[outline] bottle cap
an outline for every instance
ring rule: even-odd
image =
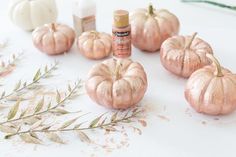
[[[114,16],[113,14],[114,18],[114,26],[119,27],[125,27],[129,25],[129,12],[125,10],[117,10],[115,11],[114,12]]]

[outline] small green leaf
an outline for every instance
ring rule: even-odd
[[[28,82],[24,82],[23,85],[23,87],[26,87],[27,83]]]
[[[59,129],[63,129],[68,127],[75,122],[78,118],[78,117],[71,120],[65,122]]]
[[[86,122],[82,122],[80,123],[75,125],[74,128],[74,129],[78,129]]]
[[[35,132],[30,132],[29,134],[33,137],[37,139],[39,139],[38,136]]]
[[[104,125],[107,119],[107,117],[105,117],[101,123],[100,125]]]
[[[68,91],[71,92],[72,90],[71,86],[69,84],[68,86]]]
[[[89,126],[90,127],[92,128],[96,126],[105,113],[103,114],[92,121]]]
[[[114,113],[111,118],[111,122],[114,122],[116,119],[119,112],[120,111],[118,111]]]
[[[48,71],[48,69],[47,64],[44,69],[45,73],[49,72]]]
[[[48,106],[47,109],[49,110],[51,107],[51,102],[49,102],[47,106]]]
[[[53,142],[60,143],[61,144],[65,144],[65,143],[58,135],[58,134],[51,132],[47,132],[49,133],[45,133],[47,137],[47,138]]]
[[[41,72],[39,68],[35,75],[33,79],[34,82],[37,81],[41,74]]]
[[[0,131],[6,133],[16,133],[16,129],[13,128],[9,126],[0,125]]]
[[[39,112],[43,107],[44,103],[44,96],[38,103],[35,109],[35,113]]]
[[[41,140],[38,139],[29,134],[21,134],[20,137],[24,142],[29,143],[37,144],[41,144]]]
[[[61,99],[61,96],[58,90],[57,89],[56,102],[59,103],[60,103]]]
[[[14,118],[18,111],[19,107],[20,101],[17,101],[15,105],[11,108],[8,114],[7,120],[8,119],[9,120],[13,118]]]
[[[2,99],[5,95],[6,94],[4,90],[1,95],[1,97]]]
[[[15,84],[14,91],[16,91],[20,88],[21,84],[21,80],[20,79],[16,85]]]
[[[28,109],[26,109],[22,111],[20,115],[20,117],[22,117],[26,114],[27,110]]]
[[[58,108],[53,110],[52,110],[49,112],[61,115],[70,113],[70,112],[64,109]]]
[[[77,131],[79,137],[82,142],[92,143],[91,142],[91,140],[88,136],[88,135],[81,131]]]

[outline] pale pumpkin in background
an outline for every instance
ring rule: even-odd
[[[162,43],[168,38],[174,35],[178,34],[180,25],[178,18],[173,14],[166,10],[165,9],[155,10],[152,5],[149,5],[148,9],[138,9],[133,12],[130,17],[131,30],[132,40],[132,44],[139,49],[145,51],[150,52],[154,52],[160,49]]]
[[[25,30],[30,31],[34,30],[37,27],[47,23],[55,22],[57,18],[57,8],[55,0],[10,0],[9,11],[9,15],[12,22],[16,25]]]
[[[200,68],[204,67],[205,65],[209,65],[210,63],[209,59],[206,56],[206,54],[212,54],[213,52],[211,47],[208,43],[201,39],[196,37],[197,33],[195,33],[191,36],[175,36],[168,39],[162,44],[160,52],[160,57],[162,65],[169,71],[176,75],[180,76],[181,77],[188,78],[192,73]]]
[[[64,53],[69,51],[73,44],[75,39],[75,33],[73,29],[66,25],[60,24],[56,24],[52,23],[50,24],[46,24],[43,26],[37,28],[33,31],[32,35],[32,39],[35,46],[37,48],[41,51],[46,53],[50,55],[56,55]]]
[[[101,59],[106,57],[110,55],[112,51],[112,42],[111,35],[105,33],[93,31],[83,32],[82,34],[78,39],[77,41],[77,45],[79,52],[89,59]]]
[[[146,91],[147,87],[147,78],[146,74],[142,65],[129,59],[115,60],[117,59],[109,59],[105,61],[96,65],[90,70],[88,78],[85,85],[87,93],[90,97],[93,100],[99,104],[110,108],[119,109],[125,109],[135,105],[142,99]]]
[[[222,68],[216,58],[212,55],[208,54],[207,56],[212,60],[215,65],[206,66],[203,68],[198,70],[192,74],[188,81],[186,85],[185,92],[185,97],[192,107],[198,112],[207,114],[212,115],[217,115],[228,114],[232,112],[236,109],[236,75],[230,72],[229,70]]]

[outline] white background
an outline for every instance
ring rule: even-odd
[[[151,109],[148,119],[148,126],[143,129],[143,134],[140,136],[136,134],[130,136],[130,147],[117,150],[110,153],[105,153],[99,151],[95,152],[95,156],[108,156],[115,157],[122,156],[124,157],[129,156],[142,157],[146,156],[153,157],[211,157],[209,156],[220,157],[224,156],[231,157],[236,157],[236,112],[228,116],[216,117],[220,120],[213,120],[216,118],[195,113],[189,106],[185,100],[183,94],[186,81],[171,74],[164,69],[160,63],[159,57],[159,53],[147,54],[133,48],[132,60],[142,63],[148,75],[149,86],[142,104],[148,104]],[[211,44],[215,53],[222,65],[236,72],[236,12],[231,11],[205,5],[200,5],[184,4],[178,1],[166,0],[152,1],[157,8],[165,8],[176,14],[181,23],[181,29],[180,34],[191,34],[198,31],[199,36]],[[92,65],[100,61],[93,61],[86,59],[77,52],[75,46],[68,55],[64,56],[49,57],[36,50],[32,44],[30,32],[25,32],[11,24],[7,15],[7,0],[1,0],[0,11],[0,39],[8,38],[10,42],[10,46],[3,52],[5,56],[24,48],[25,55],[24,59],[19,64],[15,72],[5,79],[3,81],[7,88],[12,87],[17,80],[22,79],[27,80],[31,77],[36,68],[51,62],[55,59],[60,60],[60,72],[57,72],[57,79],[53,81],[57,88],[79,77],[85,79],[88,71]],[[85,156],[91,156],[92,151],[91,146],[82,143],[76,138],[68,132],[67,137],[68,141],[66,145],[50,144],[35,147],[34,145],[25,144],[16,139],[8,141],[4,140],[1,133],[0,146],[0,157],[61,157],[68,156],[72,157]],[[99,31],[111,32],[112,14],[113,10],[122,8],[131,11],[136,8],[148,6],[149,1],[143,0],[98,0],[97,17],[97,27]],[[72,20],[71,1],[65,0],[58,0],[59,15],[58,21],[72,26]],[[85,94],[71,105],[78,109],[83,109],[97,114],[106,110],[92,102]],[[220,1],[236,5],[235,0],[227,1]],[[160,115],[167,117],[169,121],[163,119],[158,117]],[[186,114],[186,109],[190,110]]]

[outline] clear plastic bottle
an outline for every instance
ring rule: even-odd
[[[96,30],[96,4],[94,0],[75,0],[73,6],[73,17],[74,27],[77,36],[80,36],[83,32],[91,30]]]

